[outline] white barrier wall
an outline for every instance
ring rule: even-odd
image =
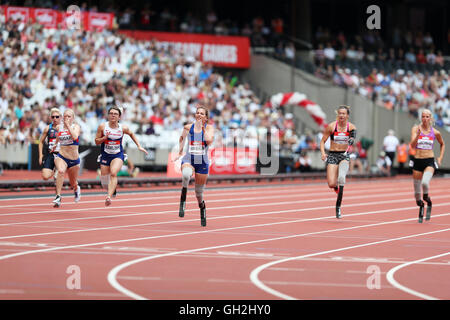
[[[5,163],[11,163],[24,165],[28,163],[29,150],[29,146],[25,144],[16,143],[18,144],[14,144],[0,145],[0,162]]]

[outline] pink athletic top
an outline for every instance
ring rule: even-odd
[[[425,134],[422,132],[420,132],[420,133],[416,147],[416,149],[427,150],[432,150],[433,148],[435,137],[435,136],[433,128],[432,126],[429,134]]]

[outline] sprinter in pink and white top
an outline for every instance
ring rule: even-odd
[[[421,119],[421,123],[413,127],[411,133],[411,147],[416,149],[416,153],[413,162],[410,166],[412,166],[413,174],[414,191],[416,202],[419,207],[419,223],[423,223],[424,203],[421,198],[421,187],[422,185],[423,199],[427,204],[426,220],[430,220],[432,204],[429,194],[429,185],[432,177],[435,171],[441,163],[445,150],[445,144],[439,131],[433,127],[433,117],[431,111],[427,109],[422,111]],[[440,143],[440,155],[435,161],[433,149],[435,139]]]
[[[125,125],[120,124],[119,122],[122,112],[119,107],[114,106],[108,109],[108,122],[100,124],[98,128],[95,140],[96,145],[101,145],[100,165],[101,175],[100,179],[103,188],[107,189],[108,194],[104,204],[108,207],[111,203],[111,197],[116,194],[117,182],[117,173],[121,170],[125,157],[123,149],[122,141],[124,134],[128,134],[138,147],[138,149],[148,155],[148,153],[139,143],[134,133]]]

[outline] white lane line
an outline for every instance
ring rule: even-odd
[[[265,185],[236,186],[218,187],[214,186],[207,190],[210,192],[219,192],[235,190],[257,190],[270,188],[271,189],[284,189],[282,188],[291,189],[294,187],[307,188],[309,189],[317,187],[322,190],[324,184],[326,184],[325,176],[323,181],[316,182],[300,183]],[[178,189],[168,189],[166,190],[162,190],[137,192],[123,191],[128,196],[140,195],[148,193],[152,195],[172,193],[176,193],[179,194],[180,190]],[[348,187],[350,191],[353,185],[367,184],[369,183],[372,185],[376,184],[378,186],[384,184],[392,185],[390,183],[386,183],[386,180],[352,180]],[[30,200],[49,199],[53,199],[55,195],[51,194],[46,197],[23,197],[5,198],[1,198],[0,202],[5,201],[17,201]],[[437,177],[433,177],[433,185],[437,185],[446,182],[447,178],[435,176]],[[400,187],[405,184],[409,187],[411,179],[400,179],[396,181],[400,184]],[[102,196],[100,194],[85,193],[84,197],[95,197]],[[64,195],[70,195],[70,192]],[[97,189],[100,191],[104,189]],[[255,191],[259,193],[261,191]]]
[[[257,191],[243,191],[237,192],[233,190],[212,190],[208,189],[207,192],[208,197],[212,197],[221,196],[219,197],[228,196],[240,195],[244,194],[246,195],[255,194],[261,194],[261,190]],[[114,200],[114,203],[119,202],[140,201],[144,201],[166,199],[174,199],[174,195],[166,196],[149,196],[133,198],[134,197],[129,197],[130,194],[126,194],[127,198],[119,197]],[[49,201],[44,203],[34,203],[20,204],[6,205],[0,206],[3,208],[18,208],[27,207],[46,206],[50,206]],[[101,199],[97,200],[82,201],[83,204],[100,203],[104,203],[104,195],[96,194],[91,196],[102,197]],[[280,187],[278,190],[271,190],[271,194],[284,193],[289,192],[293,192],[292,187],[282,191]],[[316,188],[309,188],[308,191],[320,191],[325,189],[318,187]],[[46,198],[32,198],[40,200],[44,199],[48,201]],[[132,195],[136,195],[143,196],[140,192],[139,194],[131,194]],[[75,204],[75,202],[66,202],[69,204]],[[398,188],[391,188],[391,190],[398,190]],[[178,194],[181,192],[177,189],[176,192]],[[66,197],[71,197],[71,195],[66,195]],[[357,189],[359,191],[363,191],[365,190]],[[51,199],[55,198],[52,195]]]
[[[314,286],[335,287],[339,287],[362,288],[366,288],[366,285],[357,284],[351,283],[340,283],[318,282],[309,282],[287,281],[267,281],[266,283],[273,285],[294,286]],[[251,284],[252,282],[248,280],[241,280],[219,279],[213,279],[215,278],[206,280],[209,282],[222,283],[232,283]],[[391,286],[384,286],[380,288],[382,289],[387,288],[391,288]]]
[[[120,271],[131,266],[142,262],[159,258],[182,254],[210,250],[259,243],[303,237],[312,235],[365,228],[416,220],[416,218],[412,218],[406,219],[370,224],[366,225],[334,229],[320,231],[273,238],[249,241],[216,246],[185,250],[174,252],[150,256],[137,259],[126,262],[115,267],[108,273],[108,281],[115,289],[132,298],[138,300],[146,300],[146,298],[133,292],[119,284],[117,280],[117,276]],[[334,252],[346,250],[353,248],[367,246],[376,244],[389,242],[397,240],[410,238],[440,232],[449,231],[450,228],[432,232],[417,234],[391,239],[368,243],[362,245],[344,248],[321,252],[309,255],[305,255],[305,257],[314,256]],[[266,291],[281,298],[286,299],[291,297],[278,292],[262,284],[257,277],[259,271],[255,273],[256,268],[251,274],[251,280],[261,288]],[[295,259],[303,256],[280,260],[259,267],[256,269],[260,270],[278,263]],[[450,215],[450,213],[435,215],[434,218],[446,216]]]
[[[169,204],[173,204],[173,202],[165,202],[161,203],[148,203],[136,205],[129,205],[108,207],[78,208],[68,209],[62,207],[57,209],[53,208],[48,210],[40,211],[30,211],[7,213],[0,214],[0,217],[11,216],[19,216],[32,214],[55,213],[53,214],[60,213],[86,211],[92,210],[93,211],[98,210],[103,211],[127,208],[136,208],[145,207],[164,206]],[[317,190],[317,192],[303,193],[299,196],[299,190],[290,190],[288,191],[283,191],[283,195],[276,196],[254,197],[241,198],[233,199],[233,201],[274,199],[286,197],[299,197],[320,196],[324,193],[322,190]],[[389,190],[385,189],[371,189],[372,192],[382,191],[387,192],[387,196],[406,195],[412,192],[390,193],[386,191],[396,191],[400,189],[396,188],[393,188]],[[351,194],[363,194],[363,198],[366,195],[368,190],[356,190],[351,192]],[[222,199],[208,200],[208,203],[211,203],[228,201],[231,199]],[[435,189],[434,195],[440,192],[447,192],[448,188],[442,189]],[[328,192],[328,196],[321,199],[334,199],[335,196]],[[249,193],[244,193],[240,192],[233,195],[242,195],[246,196],[250,194],[254,194],[253,192]],[[98,200],[89,202],[90,203],[104,203],[104,200]],[[128,202],[136,200],[134,199],[123,199],[120,201],[124,201]],[[156,200],[149,198],[142,198],[141,200],[149,201],[150,200]],[[188,203],[198,203],[193,200]],[[166,197],[169,199],[174,199],[173,195],[172,197]],[[304,201],[314,201],[314,199]],[[377,197],[381,194],[377,193]],[[179,201],[177,197],[175,201]],[[261,194],[260,192],[255,194]],[[291,195],[288,193],[294,193]],[[75,204],[73,201],[71,204]],[[87,203],[86,201],[81,203]],[[50,204],[46,205],[50,207]]]
[[[175,211],[171,210],[169,211],[131,213],[131,212],[125,214],[119,215],[95,216],[76,218],[45,220],[33,221],[15,222],[0,224],[0,227],[19,225],[35,224],[57,222],[99,219],[114,218],[147,215],[172,213],[176,213]],[[294,204],[301,203],[315,203],[319,201],[325,201],[330,199],[328,198],[321,198],[304,200],[285,202],[275,202],[267,204],[263,202],[259,204],[244,205],[220,207],[211,207],[207,210],[227,209],[251,207],[274,205]],[[367,193],[361,196],[350,196],[345,199],[350,200],[367,199],[381,196],[379,194],[367,196]],[[64,211],[96,211],[98,210],[103,211],[107,210],[104,207],[100,208],[73,209]],[[154,204],[146,204],[148,205],[134,206],[124,206],[116,207],[120,209],[128,207],[134,208],[135,207],[150,207],[156,205]],[[236,201],[261,199],[266,199],[269,197],[263,197],[261,198],[246,198],[236,199]],[[384,203],[394,203],[397,201],[408,201],[411,199],[401,199],[397,200],[393,200]],[[410,193],[397,193],[393,194],[389,194],[389,196],[397,196],[406,195]],[[12,215],[36,214],[36,212],[31,213],[21,213],[9,214]],[[435,195],[434,199],[446,198],[448,196],[439,196]],[[208,202],[228,202],[225,200],[212,200]],[[291,196],[276,196],[277,199],[288,197],[293,197]],[[155,204],[159,206],[160,205],[172,205],[172,203],[163,203],[165,204]],[[187,212],[198,210],[196,209],[186,209]],[[381,202],[372,202],[368,205],[374,204],[378,204]],[[39,213],[54,212],[52,211],[41,211]],[[354,206],[354,204],[348,204],[344,207]],[[188,204],[197,203],[193,200],[192,202],[188,202]],[[294,197],[298,197],[296,194]]]
[[[395,280],[394,275],[397,271],[413,264],[417,264],[426,261],[442,257],[450,254],[450,252],[446,252],[446,253],[441,254],[412,261],[399,265],[389,270],[386,276],[387,279],[390,284],[398,289],[410,294],[426,300],[439,300],[439,299],[419,292],[409,288],[401,284]]]
[[[250,279],[257,287],[266,292],[277,297],[288,300],[297,300],[293,297],[271,288],[266,285],[259,279],[259,275],[261,271],[274,265],[300,259],[312,257],[320,255],[326,254],[359,248],[391,242],[401,240],[432,234],[443,232],[450,231],[450,228],[435,231],[394,238],[378,241],[357,245],[319,252],[293,257],[286,258],[264,264],[259,266],[253,270],[250,274]]]
[[[327,217],[322,217],[306,219],[300,219],[288,221],[276,222],[252,225],[248,225],[236,227],[230,227],[217,229],[196,231],[172,234],[167,234],[163,235],[117,240],[106,241],[93,243],[63,246],[26,251],[13,253],[8,255],[0,256],[0,260],[4,260],[15,257],[36,253],[40,253],[61,250],[101,245],[147,240],[184,236],[217,232],[258,227],[270,226],[291,223],[329,219],[331,220],[336,218],[333,216],[325,216]],[[369,214],[378,213],[381,211],[376,211],[372,212],[366,212],[348,215],[349,216],[365,215]],[[397,220],[402,222],[414,220],[416,219],[406,219],[404,220]],[[450,214],[433,215],[437,217],[450,215]],[[390,210],[382,210],[384,213]],[[272,214],[270,213],[258,213],[261,214]],[[384,222],[380,224],[391,223],[389,222]],[[289,237],[295,237],[296,235],[292,236],[286,236]],[[403,208],[397,210],[403,210]]]
[[[177,219],[177,220],[136,224],[105,227],[89,228],[73,230],[51,232],[6,236],[0,237],[0,240],[10,239],[39,236],[44,236],[60,234],[65,234],[96,231],[127,228],[178,223],[184,223],[190,221],[198,221],[198,219]],[[236,215],[220,216],[207,218],[210,220],[223,219],[228,219],[244,217],[268,215],[283,213],[287,213],[322,210],[335,208],[332,206],[326,206],[324,207],[317,207],[264,212],[250,213]],[[379,210],[353,214],[348,214],[344,217],[350,217],[378,213],[382,213],[398,211],[411,210],[418,208],[415,206],[411,207]],[[399,200],[381,201],[352,204],[347,205],[346,207],[355,207],[395,203],[409,201],[409,199],[401,199]],[[330,219],[329,215],[324,217],[321,217],[308,219],[292,220],[267,224],[261,224],[256,226],[279,224],[283,224],[297,222],[312,221],[326,219]],[[267,204],[259,204],[255,205],[252,205],[208,208],[208,210],[220,210],[224,209],[237,208],[261,206],[267,206]],[[164,211],[166,212],[146,213],[142,213],[138,215],[147,214],[155,214],[178,213],[175,211]],[[435,204],[433,207],[437,207],[450,205],[450,202],[446,203]],[[288,204],[303,203],[306,201],[296,201],[292,202],[285,202],[281,204]],[[434,199],[449,197],[447,196],[435,196]],[[190,209],[185,212],[196,211],[199,209]]]

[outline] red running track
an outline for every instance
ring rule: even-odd
[[[27,198],[20,193],[0,201],[0,299],[103,299],[219,300],[335,299],[450,299],[450,277],[450,178],[437,178],[432,179],[430,195],[434,203],[431,221],[417,222],[418,210],[413,197],[412,181],[408,179],[383,179],[375,181],[349,181],[345,188],[342,219],[336,219],[334,213],[336,194],[328,189],[324,181],[311,183],[297,182],[267,185],[244,185],[226,188],[208,187],[205,192],[208,222],[207,227],[201,227],[193,187],[189,190],[186,216],[178,218],[179,189],[141,193],[119,194],[110,207],[104,208],[104,195],[83,193],[81,203],[75,204],[71,196],[63,196],[62,208],[51,208],[52,195],[44,194]]]

